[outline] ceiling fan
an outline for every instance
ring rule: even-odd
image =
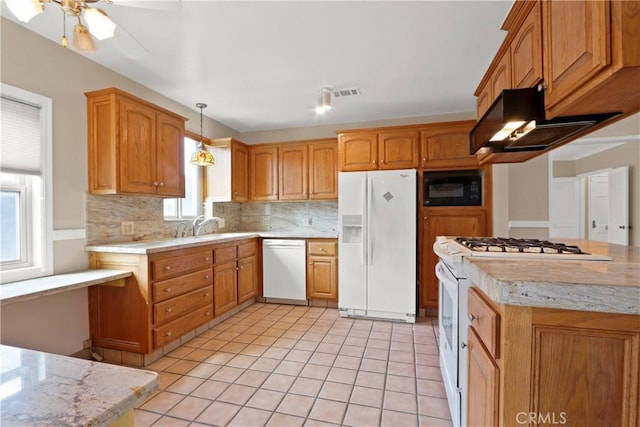
[[[171,12],[178,10],[182,7],[182,0],[167,0],[160,2],[128,0],[78,0],[5,0],[7,6],[13,15],[20,21],[27,23],[31,18],[44,12],[46,4],[54,4],[60,7],[63,12],[63,35],[61,43],[63,47],[67,47],[68,43],[66,35],[66,20],[67,16],[77,20],[73,33],[73,48],[80,53],[88,53],[95,52],[96,48],[93,37],[102,40],[113,37],[116,24],[107,14],[104,10],[95,6],[100,3],[116,6],[127,6],[154,9]],[[119,25],[126,37],[131,39],[127,44],[131,45],[131,41],[138,45],[138,57],[149,51],[123,27]],[[83,25],[83,18],[87,25]],[[140,54],[140,50],[145,53]]]

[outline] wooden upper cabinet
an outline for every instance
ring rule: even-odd
[[[493,101],[491,89],[490,85],[487,83],[480,87],[477,92],[476,104],[477,114],[477,119],[480,119],[489,108]]]
[[[159,183],[156,193],[166,196],[184,195],[185,182],[184,169],[184,121],[164,113],[157,113],[157,137],[156,144],[157,148],[156,167],[156,179]]]
[[[206,184],[205,193],[205,200],[214,202],[225,201],[233,201],[240,202],[249,200],[249,148],[243,143],[232,138],[217,138],[209,141],[210,145],[206,148],[213,154],[215,161],[215,166],[204,168]]]
[[[339,134],[338,139],[338,149],[339,171],[357,171],[378,170],[378,134],[375,132],[364,132],[358,133]]]
[[[279,153],[278,164],[279,168],[278,185],[278,196],[279,200],[298,200],[308,198],[308,148],[307,144],[283,144],[279,146]]]
[[[512,88],[511,79],[511,65],[509,52],[508,51],[503,54],[491,76],[491,80],[492,102],[500,95],[503,90]]]
[[[185,118],[175,114],[114,88],[87,92],[88,124],[89,187],[90,194],[158,195],[165,197],[184,197],[184,158],[183,147]]]
[[[233,142],[231,146],[231,201],[245,201],[249,200],[249,182],[248,178],[249,168],[249,150],[247,146],[241,143]]]
[[[640,51],[637,47],[640,39],[637,29],[640,24],[640,17],[635,2],[582,1],[558,2],[543,2],[542,8],[543,20],[543,39],[545,60],[544,69],[546,89],[545,96],[545,106],[549,117],[584,113],[587,106],[590,113],[623,110],[624,104],[617,104],[617,100],[622,97],[627,99],[626,104],[637,111],[640,107],[640,96],[637,95],[638,73],[630,80],[621,73],[615,79],[612,74],[627,66],[638,68],[640,64]],[[580,107],[571,104],[586,95],[590,88],[596,92],[586,99],[594,100],[589,105],[585,99]],[[629,96],[628,90],[636,90],[635,98]],[[624,81],[629,82],[625,88]]]
[[[511,64],[511,82],[513,88],[525,88],[532,87],[539,83],[542,79],[542,50],[541,7],[539,2],[533,2],[535,3],[522,25],[517,32],[510,46]]]
[[[337,175],[338,159],[338,151],[337,144],[334,140],[330,142],[317,142],[309,144],[309,199],[314,200],[326,200],[337,199],[338,195]]]
[[[378,134],[378,145],[379,169],[404,169],[417,168],[419,165],[418,142],[418,130],[398,130],[396,131],[383,131]]]
[[[251,200],[260,201],[271,201],[278,200],[278,146],[266,145],[264,146],[254,146],[250,147],[250,162],[251,168],[250,177],[251,187],[250,185]]]
[[[470,155],[470,143],[469,134],[476,121],[459,121],[461,122],[437,123],[420,129],[421,163],[421,168],[447,168],[467,166],[478,166],[478,161],[475,155]]]

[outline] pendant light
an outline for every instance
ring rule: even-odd
[[[331,109],[331,88],[325,87],[320,89],[319,94],[318,103],[315,109],[316,113],[323,114]]]
[[[205,149],[203,141],[203,109],[207,107],[207,105],[203,103],[197,103],[196,107],[200,108],[200,141],[198,145],[198,149],[192,154],[191,158],[190,163],[200,166],[212,166],[215,164],[215,160],[213,156],[210,152]]]

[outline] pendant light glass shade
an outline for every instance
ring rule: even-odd
[[[102,40],[113,37],[116,25],[107,15],[105,12],[100,9],[94,8],[86,8],[84,11],[84,17],[91,33],[94,36],[99,40]]]
[[[6,0],[7,6],[11,12],[15,15],[18,20],[25,23],[35,16],[43,12],[43,4],[38,0]]]
[[[95,44],[91,35],[86,27],[80,23],[75,25],[73,35],[73,46],[77,51],[85,53],[95,52],[96,49]]]
[[[212,166],[215,164],[215,160],[213,156],[209,151],[205,149],[203,142],[203,133],[202,129],[203,117],[203,109],[207,107],[207,105],[203,103],[197,103],[196,105],[200,110],[200,141],[198,145],[198,149],[192,154],[191,158],[190,163],[200,166]]]
[[[315,111],[320,114],[325,113],[331,109],[331,90],[328,88],[321,88],[319,98]]]

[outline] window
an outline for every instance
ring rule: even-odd
[[[1,128],[0,163],[0,279],[2,283],[49,275],[53,273],[52,236],[52,215],[51,142],[52,104],[50,99],[2,83],[0,97],[0,124]]]
[[[198,141],[185,136],[184,143],[185,163],[184,167],[185,173],[185,198],[164,199],[164,219],[170,219],[193,218],[201,214],[202,204],[202,176],[201,167],[190,163],[191,154],[197,149]]]

